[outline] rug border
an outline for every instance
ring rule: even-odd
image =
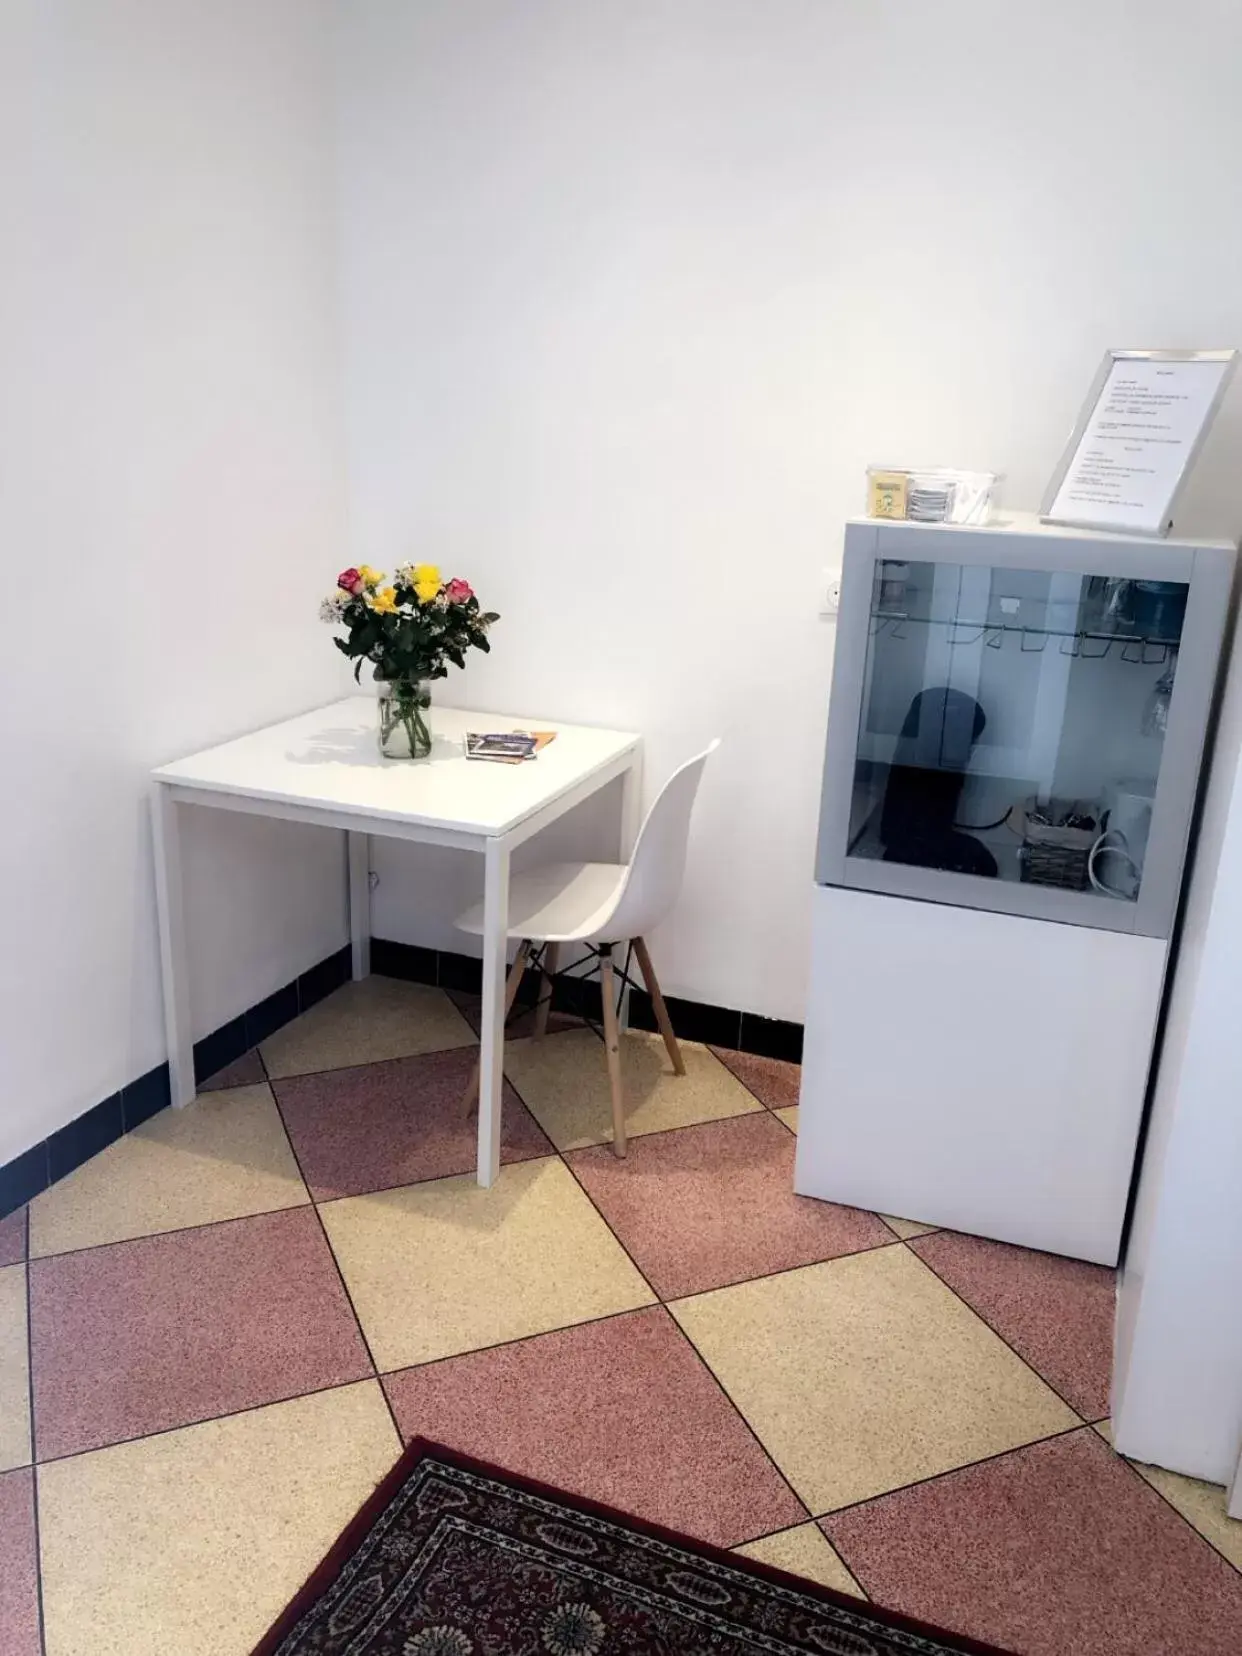
[[[704,1542],[608,1505],[517,1473],[417,1435],[409,1440],[396,1462],[364,1502],[252,1652],[252,1656],[274,1656],[282,1642],[324,1592],[373,1528],[375,1522],[423,1458],[438,1460],[462,1470],[501,1479],[526,1492],[615,1523],[713,1562],[837,1607],[864,1613],[883,1625],[929,1639],[956,1641],[962,1656],[1013,1656],[1012,1652],[899,1613],[727,1549]]]

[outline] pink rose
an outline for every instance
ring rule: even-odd
[[[356,595],[363,589],[363,581],[360,571],[356,568],[351,567],[342,572],[337,578],[337,587],[351,594]]]
[[[464,603],[474,596],[473,590],[469,583],[459,578],[454,578],[448,582],[444,590],[445,595],[450,603]]]

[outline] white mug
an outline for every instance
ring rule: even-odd
[[[1104,817],[1104,830],[1093,844],[1088,860],[1088,876],[1093,889],[1106,895],[1132,901],[1138,897],[1151,823],[1154,783],[1142,780],[1119,782],[1112,791],[1112,798]]]
[[[1133,900],[1137,898],[1141,877],[1141,866],[1130,854],[1125,834],[1119,830],[1110,828],[1096,838],[1088,857],[1087,871],[1091,886],[1101,894],[1123,900]],[[1109,869],[1110,879],[1107,883],[1097,872],[1097,861],[1110,858]]]

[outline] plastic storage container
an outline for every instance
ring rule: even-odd
[[[868,467],[867,516],[875,518],[985,526],[991,522],[999,497],[1000,474],[946,469],[915,470],[902,468]]]

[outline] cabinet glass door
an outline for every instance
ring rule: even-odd
[[[1188,583],[953,563],[877,560],[871,602],[848,842],[849,857],[1136,903],[1140,890],[1189,591]]]

